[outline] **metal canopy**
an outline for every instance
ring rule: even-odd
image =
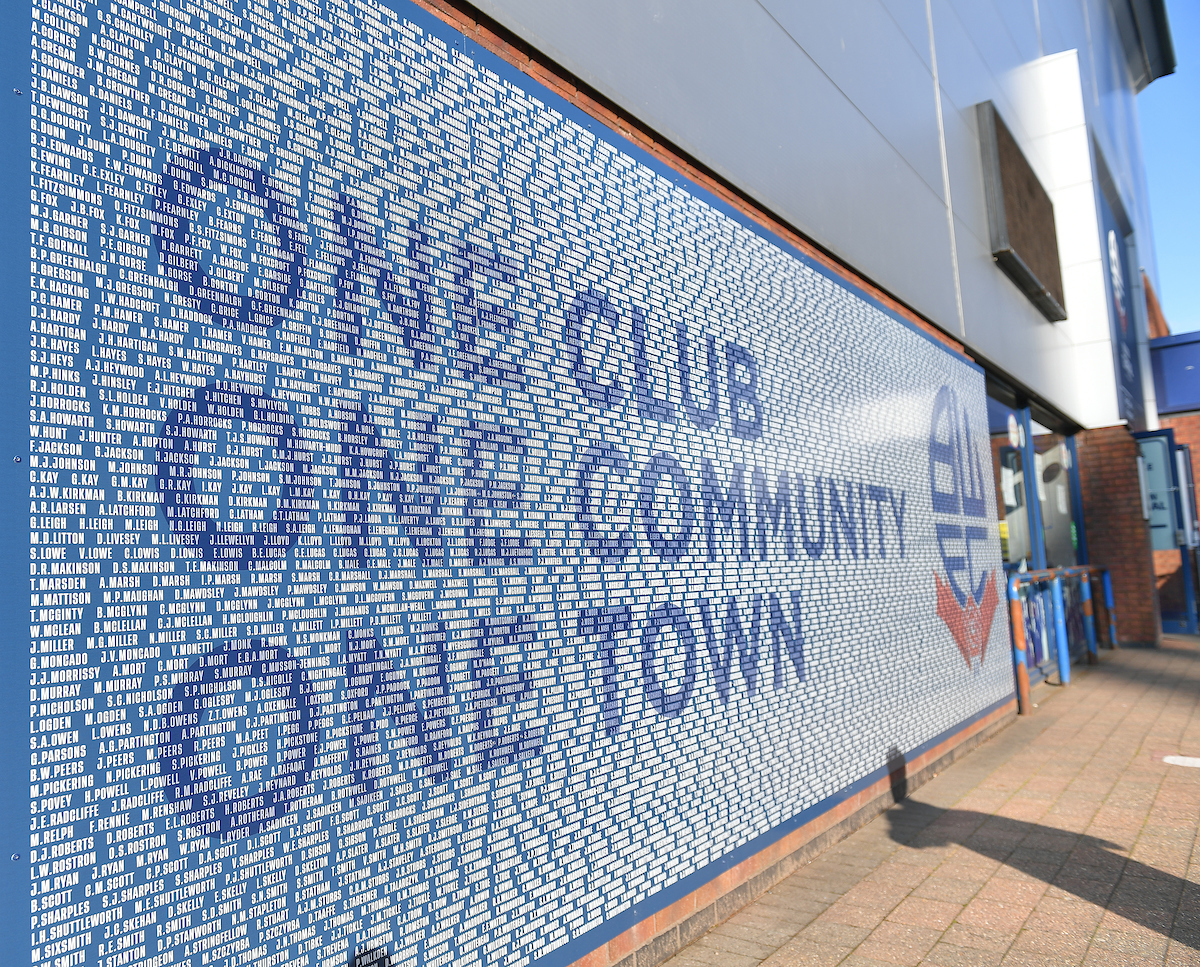
[[[1113,9],[1135,89],[1139,93],[1154,80],[1175,72],[1176,58],[1164,0],[1110,0]]]

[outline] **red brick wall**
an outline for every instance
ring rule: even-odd
[[[1198,471],[1200,471],[1200,413],[1189,413],[1177,416],[1166,416],[1160,417],[1160,423],[1163,429],[1173,429],[1176,444],[1191,446],[1193,479],[1199,480]]]
[[[1183,612],[1186,608],[1186,593],[1183,576],[1180,550],[1155,550],[1153,554],[1160,609],[1170,612]]]
[[[1079,432],[1076,439],[1088,550],[1091,564],[1109,567],[1112,578],[1119,640],[1125,644],[1157,645],[1160,641],[1161,633],[1154,559],[1150,546],[1148,524],[1143,518],[1136,460],[1138,452],[1135,440],[1124,425]]]

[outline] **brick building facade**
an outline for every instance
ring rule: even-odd
[[[1161,625],[1156,577],[1156,554],[1150,549],[1148,525],[1143,515],[1137,464],[1138,450],[1136,441],[1124,426],[1082,431],[1077,437],[1077,448],[1090,562],[1110,569],[1121,645],[1153,646],[1161,640]]]

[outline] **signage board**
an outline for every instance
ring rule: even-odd
[[[8,557],[16,614],[6,718],[30,772],[4,799],[16,877],[5,880],[12,933],[35,965],[300,964],[567,964],[884,772],[890,749],[917,752],[1009,699],[1013,684],[1003,619],[994,621],[1001,573],[981,371],[416,7],[284,0],[242,3],[79,2],[34,5],[30,119],[9,140],[31,137],[29,210],[8,231],[31,256],[28,338],[4,361],[29,423],[7,491],[28,513],[27,541]]]
[[[1109,315],[1114,357],[1119,416],[1136,432],[1145,429],[1145,418],[1141,368],[1138,346],[1138,315],[1133,302],[1139,290],[1131,273],[1126,237],[1106,193],[1102,190],[1099,194],[1101,228],[1104,236],[1102,246],[1106,287],[1109,297]]]
[[[1176,491],[1172,452],[1173,448],[1172,437],[1167,434],[1148,433],[1139,435],[1138,445],[1143,462],[1152,550],[1175,550],[1180,544],[1178,537],[1183,533],[1182,525],[1177,516]]]

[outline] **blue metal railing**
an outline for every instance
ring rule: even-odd
[[[1062,686],[1069,685],[1073,652],[1069,625],[1077,625],[1075,653],[1086,654],[1089,665],[1098,661],[1097,639],[1092,591],[1093,575],[1101,578],[1108,623],[1109,647],[1118,648],[1118,643],[1111,577],[1107,568],[1082,565],[1021,572],[1013,571],[1008,574],[1008,589],[1019,712],[1027,715],[1032,709],[1029,696],[1031,667],[1040,669],[1054,659]],[[1079,590],[1079,607],[1068,609],[1067,597],[1073,598],[1073,587],[1064,595],[1065,583],[1077,579]],[[1050,599],[1050,621],[1046,620],[1046,596]]]

